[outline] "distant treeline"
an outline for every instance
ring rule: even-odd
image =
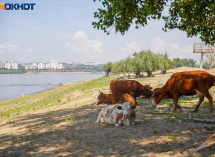
[[[166,74],[167,70],[170,69],[186,66],[187,67],[194,67],[198,68],[201,67],[195,63],[197,62],[193,59],[188,59],[186,58],[182,59],[178,58],[170,59],[169,56],[168,52],[162,53],[164,54],[156,53],[155,53],[148,49],[149,50],[144,50],[137,53],[136,52],[131,56],[133,57],[128,56],[128,57],[117,62],[107,62],[109,63],[103,65],[103,70],[106,72],[107,76],[110,72],[117,75],[122,74],[124,74],[124,76],[130,77],[130,73],[135,73],[137,78],[138,77],[143,77],[142,72],[146,72],[150,78],[152,75],[153,77],[152,72],[160,70],[164,74]],[[202,68],[208,69],[208,65],[204,63]]]
[[[174,58],[173,61],[175,61],[174,67],[176,68],[179,67],[184,67],[182,66],[191,67],[197,67],[196,62],[194,59],[189,59],[185,58],[185,59]]]

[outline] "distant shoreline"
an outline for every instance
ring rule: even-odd
[[[1,74],[55,74],[66,73],[70,74],[68,73],[85,73],[98,74],[102,74],[106,72],[37,72],[39,73],[33,72],[27,72],[25,73],[0,73]]]

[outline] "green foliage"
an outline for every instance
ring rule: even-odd
[[[142,53],[142,58],[141,58],[142,60],[144,72],[147,72],[148,76],[152,76],[152,72],[159,70],[161,68],[161,64],[159,55],[154,53],[150,50],[145,50],[147,51],[143,51],[139,52]]]
[[[196,61],[193,59],[185,59],[187,58],[183,59],[175,58],[172,60],[175,61],[175,65],[174,63],[175,68],[178,67],[186,66],[189,67],[196,67],[197,65],[196,66]]]
[[[114,62],[113,67],[111,72],[114,74],[118,74],[122,73],[122,68],[120,60],[119,62]]]
[[[159,55],[161,59],[160,62],[161,60],[161,66],[160,70],[161,70],[163,74],[166,74],[166,71],[169,69],[173,69],[174,67],[175,61],[173,61],[170,59],[169,58],[168,52],[163,53],[165,54],[159,54]]]
[[[111,72],[115,74],[127,74],[129,78],[130,74],[128,73],[133,72],[137,75],[135,76],[139,76],[141,72],[147,72],[148,76],[152,77],[152,72],[159,70],[165,71],[164,72],[165,74],[167,70],[171,68],[174,68],[174,64],[175,62],[169,59],[168,58],[168,53],[160,54],[153,53],[152,51],[148,49],[149,50],[141,51],[138,53],[135,52],[133,55],[133,58],[129,57],[126,58],[114,63],[112,68]]]
[[[116,32],[120,32],[123,36],[126,30],[127,32],[133,24],[137,30],[141,26],[147,25],[148,20],[154,19],[158,19],[162,18],[165,22],[165,26],[161,29],[166,32],[173,29],[178,29],[187,33],[187,37],[190,37],[200,35],[201,40],[212,45],[215,43],[214,18],[215,6],[214,1],[196,0],[149,0],[142,1],[138,0],[98,0],[102,2],[103,8],[98,10],[98,12],[94,12],[94,18],[98,18],[98,22],[92,22],[92,24],[95,28],[103,30],[105,33],[109,34],[112,28],[114,28]],[[168,16],[162,15],[164,8],[170,2],[169,12]],[[97,0],[93,0],[94,2]]]
[[[105,72],[106,74],[107,72],[106,76],[108,76],[112,69],[113,65],[113,63],[112,62],[108,62],[108,63],[103,65],[103,69]]]
[[[120,60],[121,72],[123,73],[127,73],[128,77],[130,76],[129,73],[132,72],[132,58],[130,57],[128,57],[125,59]]]

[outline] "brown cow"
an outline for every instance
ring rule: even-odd
[[[200,74],[198,75],[205,74],[210,74],[208,72],[204,71],[196,70],[198,71],[192,71],[178,72],[172,75],[171,77],[175,77],[179,78],[185,75],[192,74]],[[169,98],[170,99],[174,99],[172,95],[169,93],[162,98],[164,99]],[[159,90],[160,89],[162,88],[156,88],[153,90],[154,92]],[[177,108],[179,109],[183,109],[178,105]],[[213,74],[212,76],[214,77]]]
[[[200,70],[196,71],[188,71],[182,72],[178,72],[172,75],[171,77],[181,77],[182,75],[195,74],[203,74],[201,73],[205,74],[209,74],[209,73],[205,71],[201,71]]]
[[[172,95],[170,93],[166,93],[168,94],[164,95],[162,99],[174,99]],[[156,88],[152,91],[155,92],[156,92],[162,88]],[[177,105],[177,108],[182,110],[181,106]],[[153,104],[153,107],[156,107],[157,104]]]
[[[143,98],[149,98],[151,97],[153,92],[150,89],[152,88],[148,85],[144,86],[139,83],[139,82],[132,80],[115,80],[110,83],[110,88],[113,94],[118,93],[127,93],[134,97],[136,101],[136,97],[143,96],[145,97]]]
[[[152,97],[154,99],[154,103],[159,104],[159,103],[161,100],[163,98],[168,95],[168,96],[172,96],[174,99],[175,107],[174,112],[176,112],[177,108],[178,98],[183,95],[193,95],[198,94],[199,96],[199,102],[194,111],[197,111],[204,98],[205,95],[208,99],[210,103],[210,108],[211,112],[213,111],[213,107],[212,98],[210,94],[209,95],[209,90],[213,85],[214,87],[215,80],[213,76],[209,74],[205,74],[203,73],[201,74],[192,74],[184,75],[180,77],[171,77],[164,86],[160,89],[155,91]]]
[[[100,93],[100,94],[96,100],[95,104],[96,102],[96,106],[97,105],[104,103],[109,105],[110,104],[114,104],[126,102],[131,102],[133,106],[137,107],[136,106],[136,102],[134,98],[130,95],[126,93],[109,94],[104,94],[104,93],[99,91]]]

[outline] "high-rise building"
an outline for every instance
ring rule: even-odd
[[[38,69],[45,69],[46,67],[44,63],[38,63]]]
[[[10,62],[8,61],[6,61],[5,66],[6,69],[11,69],[12,66]]]
[[[60,62],[59,64],[57,60],[49,60],[51,61],[47,61],[46,64],[46,69],[63,69],[64,68]]]
[[[36,66],[37,68],[37,63],[34,62],[30,64],[33,66]]]
[[[15,62],[12,62],[12,69],[18,69],[18,64],[15,60]]]

